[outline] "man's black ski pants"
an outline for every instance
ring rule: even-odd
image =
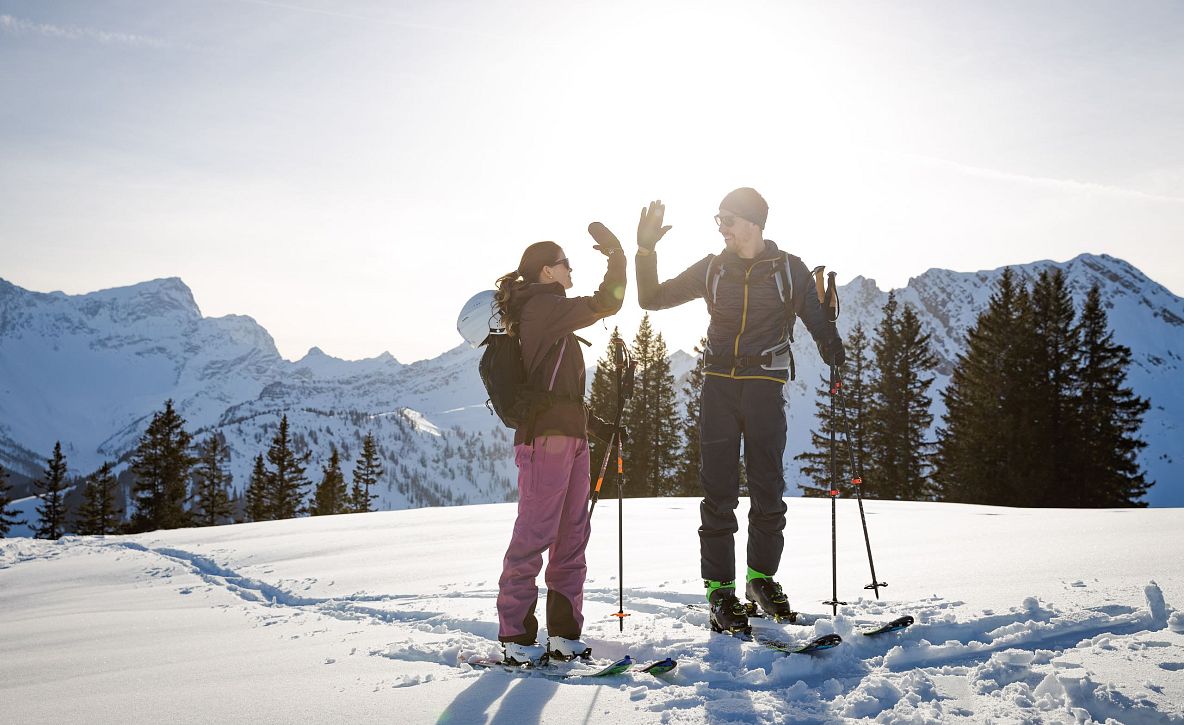
[[[700,478],[704,494],[700,509],[701,572],[704,580],[735,581],[736,571],[734,535],[738,529],[735,512],[739,499],[739,461],[742,436],[750,501],[747,560],[747,566],[771,577],[777,572],[784,544],[785,517],[783,456],[787,432],[782,383],[757,379],[740,380],[706,375],[701,396],[700,425],[701,458]]]

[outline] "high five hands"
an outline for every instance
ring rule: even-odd
[[[639,249],[643,249],[652,253],[657,243],[672,227],[669,225],[663,226],[665,206],[660,200],[650,201],[648,208],[642,207],[637,232],[637,242]]]

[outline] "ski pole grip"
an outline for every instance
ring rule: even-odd
[[[824,277],[825,265],[821,265],[816,267],[815,267],[812,273],[815,279],[817,293],[818,299],[820,304],[825,304],[825,297],[826,291]]]
[[[833,322],[837,321],[839,314],[839,300],[835,282],[835,278],[837,273],[832,271],[827,274],[827,284],[825,294],[825,301],[824,305],[828,310],[829,319]],[[820,275],[815,281],[820,280]]]

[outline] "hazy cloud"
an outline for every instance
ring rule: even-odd
[[[161,48],[169,47],[170,43],[161,39],[142,35],[107,31],[94,28],[75,26],[61,26],[31,21],[5,14],[0,16],[0,32],[13,35],[26,34],[65,40],[86,40],[113,45],[124,45],[138,47]]]
[[[1026,184],[1065,191],[1093,193],[1098,193],[1144,200],[1177,204],[1184,204],[1184,197],[1155,194],[1127,188],[1089,182],[1033,176],[973,166],[938,158],[915,154],[892,154],[908,162],[934,168],[940,168],[982,178]]]

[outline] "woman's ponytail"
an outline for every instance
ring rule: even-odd
[[[530,245],[526,248],[516,269],[498,278],[496,282],[495,304],[500,312],[508,334],[512,336],[517,335],[518,315],[519,310],[513,310],[512,299],[515,292],[537,281],[544,267],[554,265],[558,260],[561,247],[553,241],[541,241]]]
[[[494,302],[508,334],[512,336],[516,335],[517,320],[513,319],[510,313],[511,298],[515,289],[522,287],[526,284],[518,270],[514,270],[498,278],[495,284]]]

